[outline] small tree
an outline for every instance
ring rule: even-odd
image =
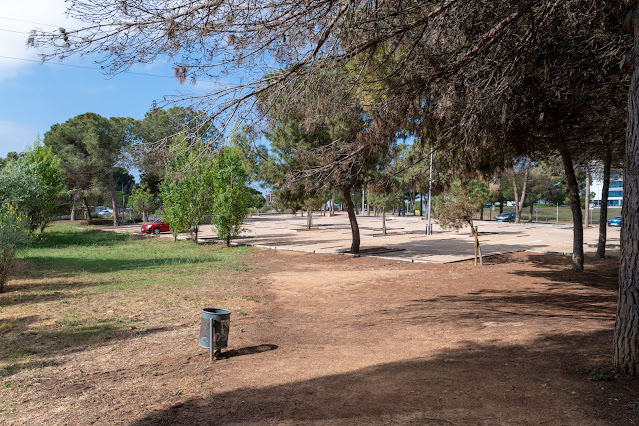
[[[373,205],[377,209],[382,209],[382,227],[383,235],[387,235],[386,222],[386,211],[394,208],[398,204],[398,200],[401,196],[400,183],[397,179],[394,179],[383,185],[372,186],[368,196],[369,198],[369,204]]]
[[[4,286],[8,275],[9,269],[14,265],[16,251],[29,245],[31,241],[31,224],[29,218],[13,206],[9,204],[5,204],[0,209],[0,293],[4,291]]]
[[[186,151],[175,145],[171,152],[171,157],[166,166],[165,178],[161,186],[161,194],[164,204],[164,220],[170,227],[175,239],[178,233],[189,232],[196,244],[198,240],[199,226],[205,215],[213,211],[214,195],[213,191],[215,175],[213,157],[211,153],[207,151],[203,143],[195,143],[196,147]]]
[[[472,180],[466,184],[454,183],[451,187],[449,191],[438,197],[434,197],[433,201],[434,217],[442,227],[459,230],[466,224],[470,225],[472,234],[474,233],[473,216],[477,212],[485,205],[488,200],[490,195],[488,186],[482,180]]]
[[[132,194],[129,198],[129,204],[133,209],[137,213],[141,213],[143,217],[143,222],[148,222],[148,213],[154,211],[158,206],[155,198],[153,194],[149,189],[145,188],[133,188]]]
[[[250,190],[247,186],[248,182],[248,174],[242,165],[242,158],[239,149],[232,147],[223,149],[219,154],[217,166],[214,173],[213,188],[214,197],[212,222],[216,227],[218,238],[226,242],[226,246],[230,246],[230,241],[240,233],[242,223],[248,212],[248,208],[251,198]]]

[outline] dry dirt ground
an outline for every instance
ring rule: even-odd
[[[380,259],[257,249],[248,257],[246,270],[228,274],[229,282],[253,301],[241,314],[233,312],[227,357],[211,363],[205,350],[198,347],[199,311],[179,321],[149,320],[143,327],[96,347],[71,349],[55,364],[38,370],[37,376],[27,369],[0,378],[0,397],[11,403],[0,414],[0,423],[11,424],[331,424],[532,424],[639,424],[639,389],[637,380],[615,376],[603,367],[587,374],[586,369],[610,363],[618,261],[590,259],[583,273],[569,272],[567,257],[519,253],[490,258],[483,268],[467,263],[445,264],[416,264]]]

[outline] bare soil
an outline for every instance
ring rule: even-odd
[[[248,270],[230,273],[227,280],[252,301],[232,314],[229,347],[224,358],[210,363],[207,350],[197,347],[200,318],[197,310],[180,320],[169,319],[175,313],[167,308],[167,321],[154,316],[133,331],[115,336],[107,344],[71,348],[54,364],[34,371],[25,369],[0,377],[0,423],[11,424],[356,424],[529,424],[619,425],[639,423],[639,388],[635,379],[618,376],[606,369],[611,357],[616,296],[618,260],[588,260],[585,272],[572,273],[566,257],[521,253],[489,258],[482,268],[468,263],[444,264],[416,264],[372,258],[314,254],[275,250],[255,250],[247,262]],[[203,297],[201,308],[210,303]]]

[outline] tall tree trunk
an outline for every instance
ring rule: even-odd
[[[583,246],[583,223],[581,205],[578,186],[575,174],[571,155],[563,141],[559,149],[562,159],[566,176],[567,184],[570,196],[570,207],[572,215],[573,225],[573,241],[572,270],[583,270],[584,257]]]
[[[330,207],[330,212],[329,216],[334,216],[334,194],[331,194]]]
[[[108,177],[111,194],[112,199],[113,217],[113,226],[119,226],[119,218],[118,211],[117,198],[114,178],[113,167],[111,166],[108,170]]]
[[[610,179],[612,158],[612,149],[607,149],[604,159],[603,178],[603,185],[600,209],[599,232],[599,236],[596,256],[600,258],[605,258],[605,247],[607,239],[607,209],[609,194]]]
[[[309,229],[310,231],[312,224],[312,209],[308,208],[310,209],[307,209],[307,229]]]
[[[535,204],[532,200],[530,203],[529,216],[529,223],[531,223],[533,222],[533,218],[534,204]]]
[[[359,228],[357,222],[353,203],[350,192],[351,190],[350,186],[344,185],[342,188],[342,193],[345,200],[345,203],[350,223],[352,234],[352,243],[350,252],[354,254],[359,253],[360,245],[360,237]]]
[[[75,221],[76,220],[77,206],[77,202],[80,198],[80,194],[77,192],[75,188],[74,187],[72,194],[72,203],[70,215],[70,219],[71,221]]]
[[[148,222],[148,212],[146,211],[141,212],[143,213],[143,222],[146,223]]]
[[[515,172],[513,167],[512,172],[512,177],[515,200],[516,223],[520,223],[521,219],[521,213],[523,205],[525,201],[527,183],[528,175],[530,164],[530,160],[528,160],[525,166],[524,171],[524,181],[523,179],[521,198],[519,198]]]
[[[420,192],[420,216],[424,216],[423,207],[423,193]]]
[[[194,243],[197,244],[198,242],[198,238],[199,226],[195,226],[194,229]]]
[[[92,216],[90,210],[86,196],[83,196],[82,199],[85,210],[86,218],[88,221],[92,220]]]
[[[639,374],[639,210],[639,65],[639,7],[639,2],[627,16],[624,28],[634,33],[634,44],[632,53],[626,56],[624,61],[632,73],[628,102],[628,117],[623,174],[623,192],[622,221],[620,243],[621,247],[620,254],[619,293],[614,336],[614,348],[613,363],[617,370],[634,375]]]
[[[590,204],[590,169],[589,164],[586,164],[585,169],[585,203],[584,201],[585,211],[584,218],[585,226],[588,227],[590,223],[590,215],[591,213],[589,208]]]

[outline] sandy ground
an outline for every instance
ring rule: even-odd
[[[426,221],[419,217],[388,217],[387,222],[387,236],[382,235],[382,217],[358,215],[363,254],[390,259],[401,259],[416,262],[446,263],[472,259],[474,255],[474,238],[470,236],[468,228],[455,232],[441,229],[437,224],[433,225],[433,236],[425,235]],[[236,243],[260,247],[321,253],[338,253],[351,248],[351,231],[346,213],[340,211],[335,217],[314,215],[312,230],[306,230],[306,217],[295,216],[288,214],[278,214],[255,216],[246,220],[244,224],[245,230]],[[525,250],[546,253],[550,252],[568,254],[572,253],[573,226],[567,224],[539,223],[500,223],[493,221],[475,221],[479,228],[482,253],[487,256]],[[593,255],[596,251],[599,230],[597,226],[584,228],[584,252]],[[615,256],[619,254],[619,228],[608,228],[607,254]],[[204,241],[215,240],[216,234],[210,225],[202,225],[199,237]],[[139,232],[139,224],[117,228],[120,232]],[[103,230],[113,230],[109,226]]]
[[[344,424],[514,424],[603,425],[638,424],[639,416],[632,404],[639,401],[637,381],[611,375],[612,381],[596,381],[585,369],[610,362],[616,295],[616,259],[590,260],[584,273],[572,273],[565,257],[520,253],[494,257],[483,268],[467,263],[434,264],[275,250],[256,250],[247,270],[229,278],[257,301],[245,316],[232,315],[231,332],[226,357],[213,363],[196,343],[200,320],[197,312],[183,322],[147,323],[144,329],[102,346],[73,349],[37,375],[24,370],[2,380],[14,384],[1,390],[1,397],[13,403],[0,414],[0,424]]]

